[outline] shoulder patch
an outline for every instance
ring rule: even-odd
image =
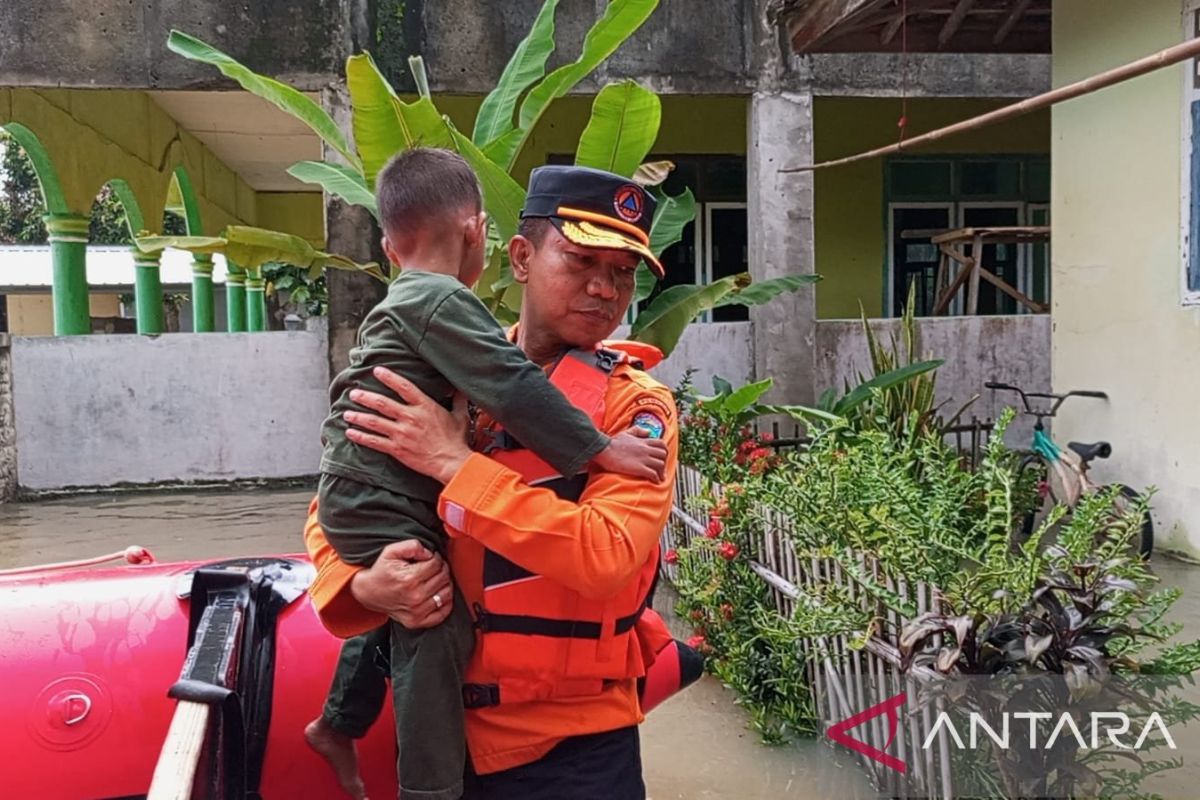
[[[658,439],[662,439],[665,428],[665,421],[654,412],[650,411],[640,411],[635,414],[633,418],[632,425],[647,432],[649,438]]]
[[[670,420],[673,416],[673,411],[670,405],[658,397],[652,394],[645,394],[636,398],[633,402],[635,414],[635,425],[636,423],[636,415],[644,412],[653,414],[664,420]]]

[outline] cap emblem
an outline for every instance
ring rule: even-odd
[[[633,185],[625,185],[618,189],[614,198],[614,206],[617,213],[623,220],[635,224],[641,220],[644,212],[644,203],[641,189]]]

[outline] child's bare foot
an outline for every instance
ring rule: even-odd
[[[364,783],[359,772],[356,746],[354,739],[334,730],[323,717],[319,717],[307,725],[304,731],[305,739],[310,747],[328,761],[334,771],[340,785],[354,800],[367,800]]]

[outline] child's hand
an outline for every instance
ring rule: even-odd
[[[660,482],[664,480],[667,455],[667,446],[662,440],[648,438],[650,434],[643,428],[635,426],[611,439],[610,445],[594,458],[592,462],[595,466],[610,472],[615,472],[638,478]]]

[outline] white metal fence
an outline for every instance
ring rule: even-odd
[[[820,586],[832,584],[840,587],[877,621],[876,630],[861,647],[853,645],[849,634],[796,641],[805,656],[813,701],[823,730],[905,692],[914,701],[920,684],[934,674],[918,668],[901,674],[898,633],[908,621],[881,602],[834,559],[799,557],[793,544],[791,520],[780,510],[760,507],[756,516],[766,521],[751,537],[747,553],[753,570],[766,583],[777,612],[789,618],[800,604],[819,605]],[[928,750],[921,747],[933,725],[935,714],[924,702],[916,713],[901,707],[894,728],[887,714],[879,714],[847,732],[851,738],[898,758],[907,765],[904,774],[860,752],[861,762],[880,791],[891,797],[951,798],[953,794],[947,744],[941,735]],[[723,493],[720,484],[708,483],[698,471],[681,465],[677,477],[675,501],[671,521],[663,533],[662,551],[686,547],[705,532],[705,522],[695,517],[693,500],[708,492],[716,501]],[[923,583],[912,585],[886,574],[869,554],[856,556],[857,574],[866,576],[917,609],[918,614],[936,609],[937,595],[935,588]],[[678,578],[678,565],[662,563],[665,577],[674,583]]]

